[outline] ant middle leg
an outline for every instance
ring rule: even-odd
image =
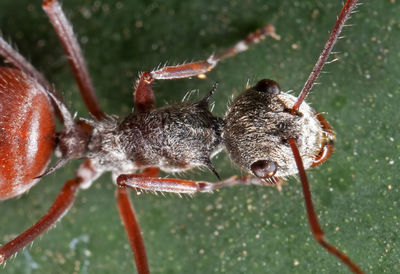
[[[275,33],[275,28],[270,24],[247,35],[247,37],[243,40],[238,41],[235,45],[210,56],[208,59],[174,66],[166,66],[160,69],[142,73],[136,84],[134,98],[135,108],[140,112],[155,108],[155,103],[154,94],[152,88],[152,82],[155,80],[162,80],[187,78],[196,76],[200,78],[204,78],[206,73],[212,70],[216,66],[219,61],[233,56],[241,52],[246,51],[251,44],[255,44],[269,36],[278,40],[281,38]]]

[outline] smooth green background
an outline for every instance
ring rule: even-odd
[[[222,63],[203,80],[198,79],[157,82],[155,87],[158,106],[178,102],[188,90],[199,89],[199,97],[206,94],[215,81],[220,83],[215,99],[214,114],[222,116],[232,98],[244,90],[247,82],[254,84],[259,79],[268,77],[277,80],[284,91],[292,90],[297,95],[314,64],[341,7],[340,0],[264,1],[249,0],[205,1],[71,1],[64,1],[63,6],[79,37],[103,108],[109,113],[125,116],[131,111],[133,82],[139,71],[149,70],[166,62],[173,64],[206,58],[212,53],[231,45],[251,31],[268,23],[274,24],[282,37],[280,41],[268,39],[248,51]],[[327,66],[318,86],[314,87],[308,101],[318,112],[322,112],[338,133],[336,151],[327,163],[308,172],[317,213],[328,239],[351,256],[367,273],[400,272],[399,222],[399,193],[400,131],[399,126],[400,80],[400,6],[398,0],[364,1],[352,18],[335,50],[340,61]],[[208,194],[180,198],[176,195],[156,196],[150,194],[132,195],[144,235],[152,273],[336,273],[348,270],[314,242],[308,228],[300,184],[297,178],[289,178],[281,193],[271,187],[238,187]],[[7,273],[130,273],[134,270],[132,255],[117,212],[110,175],[106,173],[88,191],[81,191],[72,209],[57,225],[0,270]],[[0,29],[38,69],[44,73],[63,95],[70,110],[81,116],[88,117],[57,39],[40,6],[40,1],[2,0],[0,4]],[[46,177],[25,196],[0,203],[0,242],[4,243],[28,227],[45,213],[64,181],[72,177],[80,161],[74,161],[55,173]],[[224,178],[238,173],[223,152],[214,161],[218,171]],[[193,171],[181,176],[192,179],[217,180],[209,171]]]

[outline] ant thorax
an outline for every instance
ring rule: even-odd
[[[224,144],[232,160],[241,168],[262,179],[267,179],[273,176],[282,177],[299,173],[292,152],[287,140],[292,137],[296,139],[305,168],[311,167],[315,158],[320,152],[323,145],[324,131],[313,109],[304,102],[296,114],[291,114],[291,109],[297,99],[295,96],[285,93],[281,93],[278,84],[274,81],[265,79],[260,81],[257,85],[248,89],[234,100],[226,113],[223,137]]]
[[[212,115],[208,108],[209,95],[198,102],[185,102],[151,110],[134,112],[120,122],[110,119],[96,123],[89,146],[90,152],[88,156],[97,168],[105,170],[126,172],[149,167],[158,167],[165,172],[179,172],[198,167],[206,167],[215,172],[210,159],[221,150],[222,119]]]

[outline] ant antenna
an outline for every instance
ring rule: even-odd
[[[308,78],[299,96],[298,97],[297,101],[292,108],[291,113],[295,114],[303,101],[308,94],[314,84],[327,60],[334,46],[345,23],[348,19],[352,10],[356,7],[357,0],[348,0],[342,9],[325,45],[318,59],[318,60]]]
[[[318,222],[318,219],[315,213],[308,181],[304,167],[296,142],[295,138],[289,138],[288,142],[292,150],[299,174],[301,180],[305,203],[308,220],[313,236],[318,243],[322,246],[329,252],[337,257],[345,264],[355,273],[363,273],[361,269],[344,253],[342,252],[334,246],[328,243],[324,238],[324,233],[321,228]]]
[[[307,214],[312,234],[316,241],[330,253],[334,255],[350,268],[349,269],[355,273],[363,273],[362,271],[349,257],[334,246],[328,243],[324,238],[324,234],[318,222],[318,219],[315,213],[308,181],[300,153],[295,138],[288,138],[288,142],[291,148],[298,169],[303,191]],[[309,92],[318,76],[328,57],[345,23],[355,6],[356,6],[357,0],[347,0],[327,41],[318,59],[296,102],[291,110],[292,115],[296,114],[301,104]]]

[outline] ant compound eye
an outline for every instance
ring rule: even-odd
[[[259,92],[267,93],[272,94],[280,94],[281,90],[279,84],[276,82],[270,79],[262,79],[264,80],[260,80],[253,88],[255,90]]]
[[[276,172],[278,167],[276,162],[272,161],[262,160],[261,160],[254,162],[251,166],[251,170],[256,177],[261,178],[269,178],[275,175]]]

